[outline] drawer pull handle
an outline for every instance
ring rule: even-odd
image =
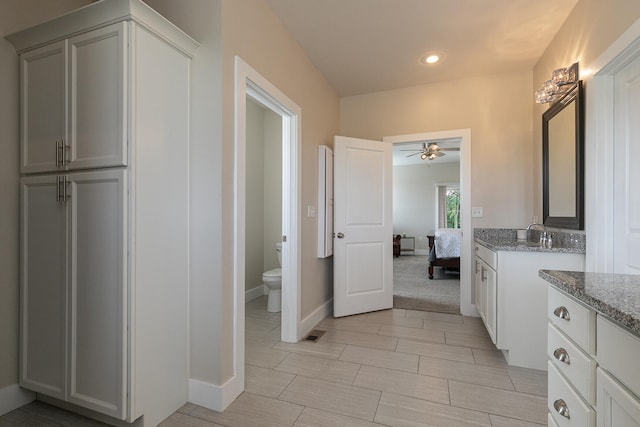
[[[566,307],[562,306],[556,308],[553,312],[553,314],[557,317],[568,321],[570,320],[570,316],[568,311]]]
[[[554,351],[553,356],[559,361],[565,363],[568,365],[570,364],[570,359],[567,351],[563,348],[558,348]]]
[[[570,419],[570,417],[569,410],[567,405],[563,399],[559,399],[554,402],[554,409],[562,416],[568,418],[566,419]]]

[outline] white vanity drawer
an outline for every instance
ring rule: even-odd
[[[590,355],[595,355],[595,323],[596,315],[595,311],[590,309],[550,286],[548,294],[548,315],[550,322],[562,331],[580,347]]]
[[[476,244],[475,247],[476,255],[487,263],[492,269],[497,270],[497,253],[480,244]]]
[[[595,427],[596,419],[596,411],[586,403],[572,388],[569,384],[553,365],[549,360],[548,369],[548,389],[549,393],[548,398],[548,410],[559,427]],[[559,413],[564,410],[567,411],[564,416]]]
[[[547,352],[551,362],[569,381],[580,395],[589,403],[594,407],[596,402],[596,390],[595,386],[596,364],[595,360],[586,354],[553,325],[549,323],[548,328],[548,341]]]
[[[598,338],[597,351],[597,356],[599,364],[627,387],[636,395],[640,397],[640,370],[638,367],[638,355],[640,355],[640,339],[634,335],[623,329],[602,316],[598,315],[597,320],[597,334]]]

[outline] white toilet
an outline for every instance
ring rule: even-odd
[[[268,293],[267,312],[281,312],[281,295],[282,273],[282,268],[276,268],[264,272],[262,278],[263,283],[268,289]],[[276,245],[278,263],[281,267],[281,251],[282,245],[279,241]]]

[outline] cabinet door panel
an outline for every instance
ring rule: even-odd
[[[21,173],[54,171],[58,169],[57,160],[56,143],[65,140],[66,118],[66,41],[61,41],[25,53],[21,55],[21,157]]]
[[[22,180],[22,213],[21,236],[22,251],[21,274],[21,349],[20,382],[23,387],[62,399],[65,398],[66,305],[65,272],[65,207],[57,202],[57,183],[55,175],[48,177],[26,178]]]
[[[106,414],[123,419],[125,414],[126,360],[126,317],[127,313],[126,280],[127,264],[125,247],[126,237],[125,212],[125,171],[106,171],[90,173],[69,174],[71,197],[70,239],[72,251],[69,267],[71,273],[70,302],[71,335],[70,344],[70,401]]]
[[[70,149],[68,153],[69,169],[82,169],[105,166],[118,166],[126,164],[126,149],[127,135],[126,116],[127,112],[126,43],[126,23],[118,23],[110,26],[79,35],[69,39],[69,62],[70,78],[69,82],[70,116],[69,128],[70,142]]]
[[[623,386],[602,369],[597,368],[597,411],[597,427],[640,427],[640,401]]]
[[[486,298],[486,324],[487,330],[494,344],[498,345],[496,332],[497,326],[497,276],[495,271],[488,266],[485,267]]]

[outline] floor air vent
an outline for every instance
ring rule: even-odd
[[[319,338],[323,336],[324,335],[326,331],[318,330],[312,330],[309,334],[304,340],[305,341],[317,342]]]

